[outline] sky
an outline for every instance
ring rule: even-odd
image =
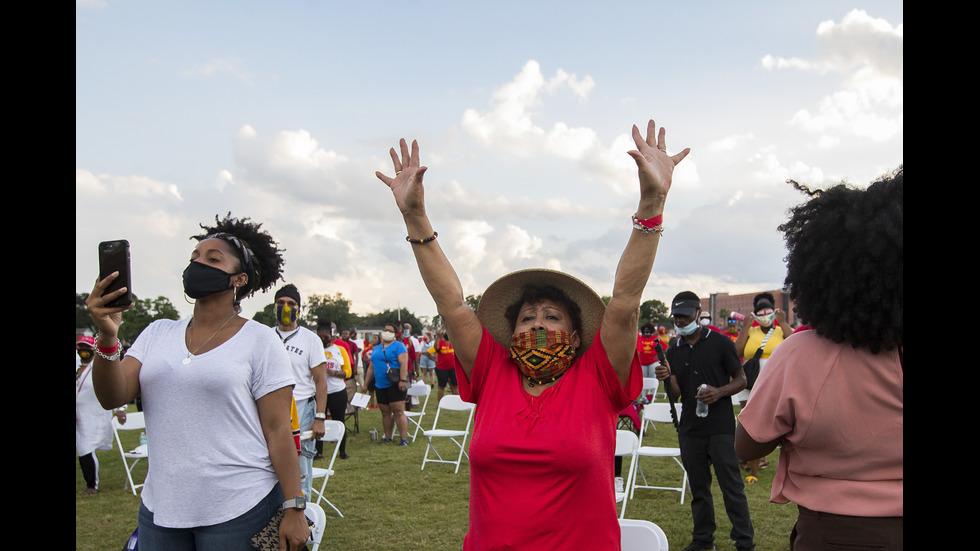
[[[389,151],[402,138],[419,140],[428,214],[467,294],[479,295],[497,278],[517,269],[540,267],[562,270],[585,281],[601,295],[609,295],[639,195],[630,129],[652,120],[665,128],[668,152],[692,151],[676,168],[664,216],[664,234],[643,300],[669,301],[679,291],[736,294],[783,287],[785,246],[778,226],[804,197],[785,182],[790,178],[819,189],[843,181],[862,187],[903,163],[903,3],[899,1],[751,2],[567,1],[421,2],[77,0],[76,5],[76,293],[90,292],[98,272],[98,242],[126,238],[131,244],[133,292],[140,298],[167,297],[184,317],[193,312],[180,283],[201,224],[228,213],[260,222],[285,250],[284,282],[242,302],[247,318],[272,302],[275,289],[288,281],[305,296],[343,294],[358,315],[404,307],[421,317],[438,313],[420,279],[401,215],[375,171],[393,175]]]

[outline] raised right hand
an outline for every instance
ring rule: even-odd
[[[118,271],[110,274],[104,279],[96,282],[95,286],[86,300],[86,306],[98,330],[100,336],[115,337],[118,332],[118,328],[121,323],[121,316],[122,312],[134,306],[134,303],[123,307],[109,307],[105,305],[123,294],[128,290],[124,287],[103,296],[105,290],[111,282],[119,276]]]
[[[427,167],[420,166],[419,159],[419,149],[417,141],[413,140],[410,153],[406,140],[402,138],[400,142],[401,157],[397,154],[394,148],[389,149],[395,173],[394,179],[379,172],[375,175],[390,188],[394,196],[396,204],[403,215],[424,214],[424,192],[422,184],[422,180]]]

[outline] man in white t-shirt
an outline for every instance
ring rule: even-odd
[[[282,341],[290,357],[295,383],[293,394],[299,418],[300,431],[312,430],[314,439],[301,442],[300,467],[302,489],[307,500],[311,500],[312,478],[312,465],[315,452],[315,440],[323,436],[327,396],[326,358],[322,341],[313,331],[298,325],[298,320],[300,305],[300,295],[295,285],[287,284],[275,294],[275,313],[278,326],[274,329]]]

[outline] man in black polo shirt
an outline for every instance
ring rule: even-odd
[[[684,551],[712,550],[716,525],[711,490],[711,467],[713,467],[721,489],[727,513],[732,524],[731,537],[740,551],[754,549],[754,534],[737,457],[734,451],[735,418],[731,396],[745,388],[746,379],[733,343],[727,336],[699,325],[700,301],[694,292],[686,291],[677,295],[672,302],[671,313],[679,336],[672,342],[666,352],[667,366],[658,366],[655,373],[659,380],[669,379],[671,396],[680,396],[682,405],[678,436],[682,460],[688,475],[693,499],[691,503],[694,525],[692,542]],[[707,415],[702,417],[696,413],[698,400],[708,405]]]

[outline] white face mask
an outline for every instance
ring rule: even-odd
[[[381,337],[382,341],[386,342],[390,342],[394,340],[395,336],[394,332],[388,331],[382,331],[381,333]]]
[[[701,325],[704,326],[709,326],[710,324],[710,320],[707,318],[702,318],[700,322]]]

